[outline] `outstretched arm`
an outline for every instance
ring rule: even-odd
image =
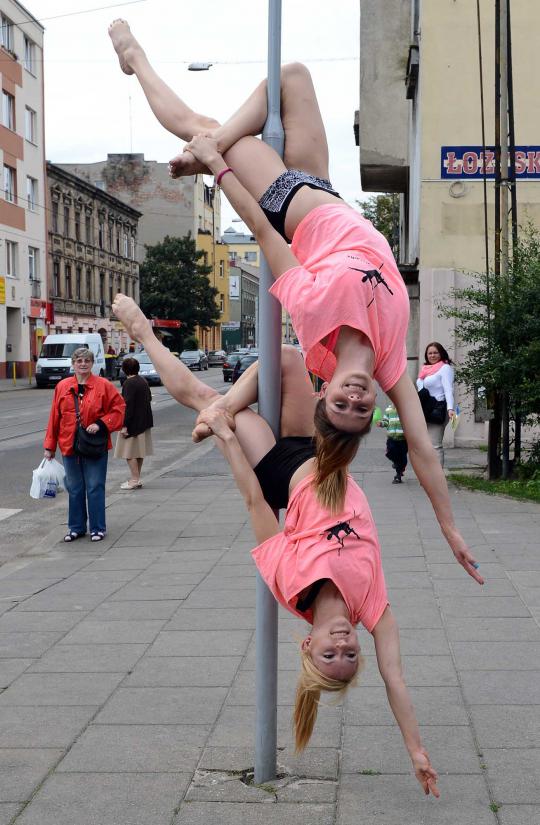
[[[288,270],[300,264],[289,248],[286,242],[281,236],[271,225],[257,202],[236,177],[233,172],[227,172],[221,179],[220,186],[232,206],[252,232],[260,246],[269,265],[272,274],[276,278]],[[225,161],[218,151],[216,139],[203,136],[195,136],[192,141],[185,146],[185,150],[190,152],[216,175],[228,168]]]
[[[399,726],[417,778],[428,796],[430,792],[436,797],[440,797],[437,785],[437,774],[431,765],[427,751],[423,747],[413,706],[402,672],[398,629],[396,621],[388,606],[372,632],[374,639],[378,666],[385,685],[390,706]]]
[[[280,532],[279,523],[273,511],[264,498],[259,482],[242,449],[234,433],[229,426],[223,410],[213,407],[204,410],[199,419],[208,426],[216,437],[217,445],[229,463],[238,488],[243,497],[250,516],[251,523],[258,543],[261,543]]]
[[[483,578],[479,575],[475,566],[476,562],[455,524],[446,479],[444,473],[428,436],[426,425],[417,392],[408,374],[405,372],[394,386],[387,393],[397,409],[408,446],[409,457],[419,481],[429,497],[442,531],[456,558],[470,576],[476,580],[479,584],[483,584]]]

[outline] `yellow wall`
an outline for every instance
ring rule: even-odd
[[[227,245],[219,242],[213,242],[211,234],[198,234],[196,240],[197,248],[206,253],[206,262],[212,269],[208,276],[211,285],[218,290],[217,301],[219,307],[221,303],[221,296],[223,296],[223,310],[220,314],[220,319],[216,326],[208,330],[197,328],[196,333],[200,348],[212,350],[221,348],[221,323],[229,321],[229,300],[228,289],[229,253]]]
[[[240,263],[246,263],[251,266],[260,266],[260,250],[258,244],[254,243],[226,243],[231,257],[235,257]],[[245,253],[255,253],[255,259],[251,260],[245,257]]]
[[[477,270],[485,266],[484,254],[483,183],[481,179],[460,179],[464,184],[464,195],[458,198],[451,196],[451,180],[440,180],[440,150],[443,145],[481,145],[481,133],[476,4],[466,0],[441,0],[435,3],[423,3],[421,25],[420,87],[422,128],[421,135],[421,205],[420,236],[422,266]],[[540,109],[532,103],[531,88],[540,72],[540,52],[537,33],[530,27],[538,12],[538,0],[515,0],[512,4],[512,30],[516,139],[517,145],[540,145]],[[486,130],[487,145],[494,144],[494,3],[490,0],[481,0]],[[540,180],[517,180],[519,221],[523,224],[528,218],[540,226]],[[493,248],[493,181],[488,179],[488,195],[490,230],[490,255]]]

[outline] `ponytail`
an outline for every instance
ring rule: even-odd
[[[359,657],[358,669],[349,682],[330,678],[325,675],[314,665],[308,651],[301,651],[301,670],[297,686],[293,721],[295,740],[295,752],[299,753],[306,747],[311,737],[317,716],[321,690],[338,694],[337,699],[344,695],[349,686],[356,684],[357,675],[363,666],[363,658]]]
[[[371,424],[371,419],[363,431],[352,433],[337,429],[331,422],[327,414],[325,399],[321,398],[316,405],[314,417],[315,434],[316,464],[314,483],[318,502],[327,510],[333,513],[339,512],[343,509],[347,484],[347,475],[348,467],[356,454],[362,438],[369,431]]]

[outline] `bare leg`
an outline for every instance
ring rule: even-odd
[[[282,358],[280,432],[281,437],[294,436],[313,436],[314,432],[313,422],[314,408],[317,400],[301,354],[298,350],[291,346],[283,345],[282,350]],[[258,400],[258,361],[249,367],[227,394],[216,399],[212,404],[224,409],[233,417]],[[198,442],[212,434],[205,423],[197,423],[192,435],[194,441]]]
[[[285,134],[285,144],[284,163],[286,168],[300,169],[319,177],[328,178],[328,149],[326,135],[311,76],[306,67],[298,62],[283,66],[281,73],[281,117]],[[261,134],[267,115],[267,83],[265,79],[246,101],[227,122],[217,129],[214,135],[217,139],[220,150],[224,152],[245,136]]]
[[[142,343],[156,368],[164,385],[173,397],[180,403],[197,411],[201,410],[219,395],[216,390],[212,389],[196,378],[190,370],[158,340],[154,334],[151,324],[134,301],[121,293],[115,297],[113,304],[113,310],[117,318],[122,322],[128,333],[132,338]]]
[[[129,468],[131,473],[131,481],[135,484],[140,481],[140,472],[138,463],[139,459],[135,458],[130,459],[126,459]]]
[[[170,132],[185,140],[190,140],[195,135],[218,127],[218,121],[196,113],[181,100],[157,74],[150,64],[143,49],[133,35],[126,21],[117,18],[109,28],[109,34],[119,58],[121,70],[128,74],[135,74],[153,112],[160,123]],[[184,174],[193,174],[207,170],[192,157],[189,153],[183,158]]]
[[[267,84],[264,80],[230,119],[221,128],[216,120],[196,113],[170,89],[151,66],[144,51],[132,34],[126,21],[118,19],[109,26],[109,33],[124,73],[136,75],[152,110],[163,127],[187,142],[196,134],[212,132],[217,139],[220,151],[225,152],[243,137],[261,134],[267,115]],[[294,63],[282,68],[281,115],[286,137],[285,144],[285,164],[287,168],[298,168],[324,178],[328,177],[328,150],[325,132],[310,74],[302,64]],[[171,161],[172,176],[195,174],[206,169],[195,162],[191,154],[183,153]]]

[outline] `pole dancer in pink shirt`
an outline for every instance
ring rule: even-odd
[[[408,296],[387,242],[374,227],[340,199],[328,180],[328,149],[323,125],[309,71],[298,63],[282,68],[281,108],[285,139],[285,154],[283,162],[274,150],[253,136],[261,133],[267,114],[266,82],[262,83],[225,125],[194,112],[158,77],[125,21],[117,20],[108,29],[124,73],[135,74],[156,117],[165,128],[188,142],[184,152],[170,163],[173,176],[206,172],[213,173],[231,204],[253,232],[277,280],[272,291],[289,311],[309,367],[324,380],[314,425],[328,445],[326,459],[331,470],[347,468],[359,444],[361,435],[369,430],[375,403],[375,378],[396,406],[409,447],[409,455],[416,474],[429,497],[443,533],[456,558],[470,576],[482,585],[476,562],[454,522],[445,476],[429,439],[417,392],[406,370],[405,338],[409,317]]]

